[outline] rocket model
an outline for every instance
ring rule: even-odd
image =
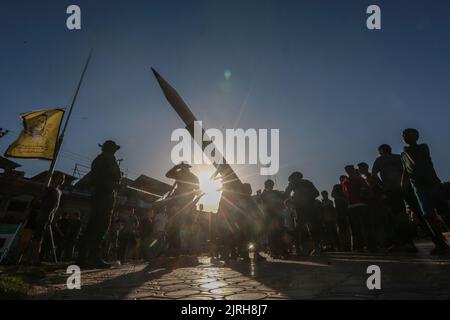
[[[187,105],[176,91],[155,69],[151,68],[151,69],[157,80],[167,100],[172,107],[181,119],[185,124],[187,129],[190,133],[194,139],[194,122],[197,120]],[[225,158],[223,158],[223,164],[212,163],[216,169],[216,173],[222,175],[222,182],[224,185],[228,183],[241,185],[242,183],[239,178],[229,164],[227,163]],[[199,146],[204,150],[206,145]],[[218,152],[216,148],[214,152]]]

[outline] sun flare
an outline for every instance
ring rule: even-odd
[[[201,191],[205,193],[201,199],[200,198],[199,204],[203,204],[203,210],[210,212],[217,212],[219,202],[221,195],[221,190],[222,184],[220,180],[216,180],[210,179],[215,170],[207,168],[209,169],[203,169],[198,173],[199,183]]]

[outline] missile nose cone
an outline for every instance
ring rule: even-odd
[[[151,66],[151,70],[155,76],[155,77],[160,78],[160,76],[158,72],[152,67]]]

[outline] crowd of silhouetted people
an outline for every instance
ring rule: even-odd
[[[123,262],[127,259],[137,259],[143,257],[139,252],[139,243],[141,236],[149,232],[143,229],[146,225],[146,221],[140,222],[132,208],[127,208],[123,214],[113,220],[107,232],[103,238],[101,248],[101,253],[103,257]],[[53,243],[50,234],[46,233],[43,238],[42,249],[40,253],[40,260],[53,261],[56,255],[57,261],[64,262],[70,262],[77,256],[79,248],[78,244],[83,231],[83,227],[80,213],[76,211],[71,213],[64,212],[52,221],[52,229]],[[53,245],[55,249],[53,253]]]
[[[371,170],[369,164],[365,162],[345,166],[337,184],[332,187],[331,198],[327,191],[319,192],[312,182],[304,178],[302,172],[294,172],[289,176],[287,188],[283,191],[274,190],[274,181],[266,180],[263,191],[250,198],[251,187],[245,184],[241,191],[233,187],[234,191],[223,195],[224,205],[219,211],[216,236],[217,251],[216,256],[228,260],[242,257],[247,259],[249,248],[253,248],[256,252],[265,251],[275,258],[284,258],[293,254],[303,256],[338,251],[371,252],[416,253],[418,250],[414,242],[419,233],[431,239],[435,246],[430,253],[439,255],[448,253],[449,249],[445,236],[449,226],[449,216],[448,195],[435,171],[428,146],[418,143],[420,133],[415,129],[407,129],[403,131],[404,148],[401,154],[393,153],[389,144],[383,144],[378,147],[379,156],[374,161]],[[262,259],[258,253],[258,259]]]
[[[289,176],[286,190],[274,190],[275,182],[267,179],[262,190],[253,195],[250,184],[241,182],[229,166],[221,166],[212,178],[220,178],[222,182],[221,197],[217,214],[211,215],[208,222],[200,218],[196,207],[203,194],[199,186],[199,180],[190,170],[191,166],[184,163],[178,164],[167,172],[166,177],[176,180],[171,191],[149,211],[147,216],[138,218],[133,209],[125,207],[125,214],[118,215],[115,206],[121,175],[114,154],[120,147],[110,140],[101,145],[102,152],[93,162],[91,168],[91,213],[83,227],[78,213],[64,213],[57,219],[53,219],[59,206],[64,175],[55,174],[35,210],[31,212],[26,226],[33,231],[27,250],[26,259],[32,263],[42,258],[70,261],[76,256],[77,265],[100,268],[111,266],[103,260],[107,256],[122,262],[128,257],[146,259],[163,255],[172,255],[209,253],[212,257],[226,261],[240,259],[249,260],[252,255],[255,261],[265,260],[269,256],[282,259],[292,255],[306,256],[338,251],[413,253],[418,251],[414,241],[419,233],[433,241],[435,245],[430,254],[443,255],[450,251],[445,236],[450,225],[448,195],[435,171],[428,146],[418,143],[420,133],[415,129],[407,129],[403,131],[404,148],[400,154],[395,154],[387,143],[378,147],[379,155],[370,166],[366,161],[343,166],[343,172],[330,194],[326,191],[321,192],[300,172],[294,172]]]

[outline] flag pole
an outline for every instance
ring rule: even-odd
[[[75,103],[77,99],[80,88],[82,83],[92,55],[92,49],[91,49],[86,62],[79,81],[74,95],[71,102],[68,114],[65,121],[63,128],[60,135],[58,136],[56,144],[53,158],[51,162],[44,186],[46,189],[50,184],[51,179],[54,172],[59,153],[64,137],[65,132],[67,128]],[[55,213],[53,212],[48,221],[47,226],[49,232],[52,249],[55,263],[59,262],[57,257],[52,227],[53,218]]]
[[[92,55],[93,49],[90,50],[90,51],[83,70],[80,78],[74,95],[72,99],[68,114],[63,127],[61,133],[58,137],[53,158],[51,162],[45,184],[45,187],[48,187],[50,183],[52,175],[53,175],[58,157],[59,153],[69,121],[71,117],[74,106],[78,96],[79,91],[85,75],[87,69]]]

